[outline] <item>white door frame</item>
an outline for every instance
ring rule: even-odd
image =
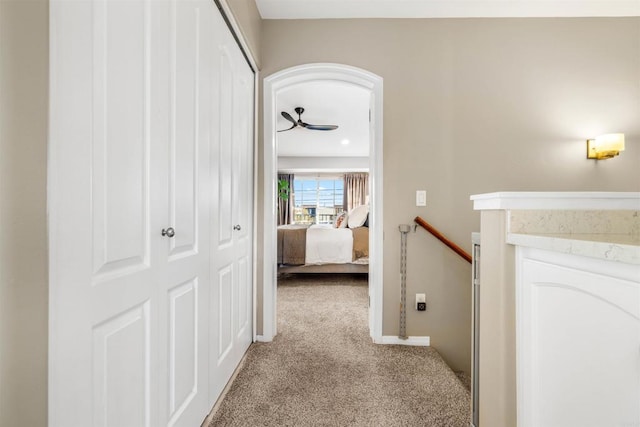
[[[318,63],[292,67],[276,73],[264,79],[264,176],[264,203],[263,282],[263,316],[262,335],[257,337],[259,341],[271,341],[277,333],[276,309],[277,283],[276,192],[277,170],[277,144],[275,127],[277,116],[276,106],[279,93],[292,86],[310,82],[325,81],[342,82],[368,90],[371,95],[371,111],[369,165],[371,188],[369,226],[371,230],[370,236],[369,293],[370,297],[369,326],[371,338],[377,343],[382,341],[383,271],[382,253],[383,247],[383,93],[383,79],[375,74],[355,67],[340,64]]]

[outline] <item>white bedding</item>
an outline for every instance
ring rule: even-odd
[[[330,225],[313,225],[307,230],[305,264],[338,264],[351,263],[353,256],[353,234],[351,230],[347,228],[334,228]]]

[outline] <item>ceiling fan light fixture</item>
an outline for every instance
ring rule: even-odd
[[[276,132],[282,132],[291,130],[296,127],[300,127],[311,130],[329,131],[337,129],[339,127],[336,125],[316,125],[307,123],[302,121],[301,118],[302,113],[305,111],[303,107],[297,107],[293,110],[298,114],[298,119],[296,120],[288,113],[284,111],[281,112],[282,117],[284,117],[287,121],[291,122],[292,126],[287,129],[279,130]]]

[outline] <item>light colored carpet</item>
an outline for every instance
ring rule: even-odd
[[[470,399],[468,391],[433,348],[373,344],[368,334],[367,317],[367,277],[318,275],[284,277],[279,280],[278,297],[278,335],[272,343],[257,343],[250,347],[244,364],[208,426],[468,426]]]
[[[468,390],[472,389],[471,388],[471,382],[472,380],[470,375],[463,371],[455,371],[455,373],[458,378],[467,389]]]

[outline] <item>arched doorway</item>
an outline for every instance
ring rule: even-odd
[[[336,81],[366,89],[370,92],[370,136],[369,158],[370,184],[370,229],[369,256],[370,260],[369,277],[369,324],[370,334],[374,342],[380,342],[382,337],[383,275],[382,249],[383,239],[383,184],[382,180],[383,174],[383,79],[375,74],[355,67],[339,64],[307,64],[286,69],[265,78],[263,91],[264,101],[264,140],[263,179],[264,183],[263,224],[264,240],[263,245],[262,334],[257,338],[261,341],[271,341],[277,333],[276,310],[277,281],[276,260],[276,187],[277,173],[276,106],[279,93],[293,86],[309,82],[328,81]]]

